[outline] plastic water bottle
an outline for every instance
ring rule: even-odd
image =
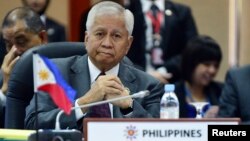
[[[179,101],[175,93],[174,94],[175,86],[176,85],[170,84],[166,84],[164,88],[165,90],[165,92],[163,96],[162,97],[160,105],[160,118],[163,119],[175,119],[179,118]]]

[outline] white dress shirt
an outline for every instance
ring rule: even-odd
[[[0,89],[0,103],[4,103],[1,105],[6,105],[6,97]]]

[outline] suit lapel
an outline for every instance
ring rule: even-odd
[[[129,88],[131,93],[135,93],[137,89],[137,85],[134,84],[136,79],[135,75],[132,73],[128,66],[129,65],[127,65],[123,63],[121,63],[120,66],[118,76],[123,84],[125,88],[126,87]]]
[[[72,86],[76,89],[77,93],[77,98],[78,98],[84,95],[90,88],[90,77],[89,72],[87,59],[87,55],[83,55],[85,56],[78,57],[71,67],[71,74],[70,79]]]
[[[70,83],[72,86],[77,92],[77,98],[78,98],[84,95],[90,88],[90,77],[89,72],[87,59],[87,55],[82,56],[75,59],[77,60],[72,64],[71,69],[70,79]],[[123,63],[121,63],[120,66],[118,76],[125,87],[129,88],[131,94],[137,92],[137,85],[135,85],[136,78],[127,65]],[[122,118],[123,116],[121,112],[120,111],[119,107],[113,106],[113,116],[116,118]],[[87,76],[89,77],[84,77]]]
[[[131,69],[129,69],[128,65],[127,65],[123,63],[121,63],[120,66],[118,76],[123,84],[125,88],[126,87],[129,88],[130,92],[130,94],[132,94],[136,92],[137,92],[137,85],[135,85],[136,78],[134,74],[132,73]],[[122,118],[123,116],[124,115],[120,112],[120,108],[115,106],[113,106],[113,114],[114,118]]]

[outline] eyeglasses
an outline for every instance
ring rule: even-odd
[[[205,114],[210,107],[210,104],[207,102],[191,102],[193,103],[189,103],[187,106],[188,110],[188,117],[197,118],[203,118]]]

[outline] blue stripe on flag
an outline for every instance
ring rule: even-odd
[[[59,70],[55,64],[51,62],[48,58],[41,55],[39,55],[43,60],[47,66],[51,71],[54,75],[56,80],[56,84],[57,83],[64,89],[66,93],[68,98],[69,98],[72,103],[74,102],[75,98],[76,92],[72,87],[68,85],[66,81],[65,81],[61,75],[61,72],[60,74]]]

